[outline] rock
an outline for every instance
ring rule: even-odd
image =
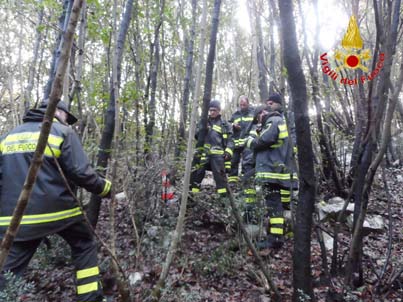
[[[139,272],[133,272],[135,273],[130,273],[128,277],[129,282],[131,286],[134,286],[135,284],[140,282],[141,280],[142,282],[143,274]]]
[[[365,236],[366,235],[371,232],[381,232],[384,230],[385,226],[385,222],[382,216],[380,215],[373,215],[367,214],[365,218],[363,226],[364,232]],[[353,214],[350,214],[347,218],[347,223],[350,228],[352,228],[353,222]]]
[[[267,296],[261,295],[260,294],[258,301],[259,302],[270,302],[271,301]]]
[[[330,199],[327,203],[323,201],[317,204],[316,205],[317,208],[319,213],[319,217],[320,221],[322,221],[329,218],[336,219],[338,215],[341,211],[343,208],[345,200],[339,197],[335,197]],[[350,203],[349,203],[346,210],[346,214],[353,212],[354,212],[354,204]]]
[[[403,176],[401,175],[397,175],[396,179],[398,183],[399,181],[400,183],[403,182]]]
[[[246,232],[247,232],[249,237],[253,238],[257,238],[258,237],[260,232],[260,228],[259,225],[250,224],[246,224],[245,226]]]
[[[117,201],[117,202],[124,201],[122,200],[126,199],[126,197],[125,192],[122,192],[115,194],[115,197]]]
[[[328,251],[333,249],[333,241],[334,241],[332,237],[325,232],[322,232],[323,239],[324,243],[325,246]]]
[[[213,177],[213,175],[211,171],[206,171],[205,177],[204,178],[201,183],[201,188],[210,187],[215,187],[215,181]]]
[[[147,229],[147,234],[149,237],[150,238],[156,238],[159,232],[159,227],[157,226],[152,226]]]

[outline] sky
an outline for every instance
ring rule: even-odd
[[[349,19],[350,16],[345,12],[339,3],[339,1],[327,0],[319,0],[318,2],[320,33],[319,41],[324,50],[332,49],[337,45],[346,31]],[[239,22],[240,26],[247,32],[251,32],[248,12],[246,4],[247,0],[238,0],[238,8],[236,18]],[[313,28],[314,30],[316,20],[314,11],[312,5],[303,4],[303,8],[308,36],[308,41],[313,42]],[[297,7],[293,8],[297,10]]]

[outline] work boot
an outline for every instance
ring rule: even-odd
[[[278,236],[270,234],[269,234],[266,240],[261,241],[257,243],[257,247],[259,250],[268,249],[280,249],[283,245],[284,241],[283,236]]]

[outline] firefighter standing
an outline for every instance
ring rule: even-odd
[[[258,248],[279,248],[283,245],[284,239],[284,224],[283,209],[280,191],[292,187],[291,170],[292,162],[291,153],[289,150],[289,140],[287,126],[281,114],[276,111],[271,111],[263,105],[257,109],[256,113],[258,121],[262,126],[258,136],[248,138],[246,145],[254,151],[256,156],[256,173],[255,178],[257,182],[262,184],[263,192],[267,208],[268,220],[268,235],[266,240],[258,243]],[[293,175],[295,180],[297,177]]]
[[[286,120],[284,115],[282,103],[282,98],[280,94],[275,93],[271,95],[270,95],[268,99],[266,100],[266,104],[270,112],[271,111],[276,111],[281,114],[282,118],[286,124]],[[290,187],[281,189],[280,191],[281,197],[281,201],[284,209],[290,209],[291,197],[291,191],[292,189],[296,189],[296,183],[294,183],[294,188]],[[293,128],[291,128],[291,133],[290,131],[291,138],[290,142],[292,143],[292,146],[295,146],[295,132],[293,137]],[[293,154],[296,154],[296,147],[293,147]]]
[[[200,185],[205,175],[206,170],[211,170],[216,184],[216,191],[222,196],[226,196],[227,192],[226,185],[226,178],[225,171],[230,169],[233,146],[231,125],[222,118],[220,113],[221,109],[220,102],[216,100],[212,100],[209,104],[209,115],[207,125],[208,130],[204,140],[204,146],[197,150],[193,167],[194,169],[191,175],[190,181],[191,185],[191,190],[194,194],[200,191]],[[200,127],[196,133],[196,137],[199,135]]]
[[[232,116],[230,120],[233,124],[234,140],[234,154],[231,163],[231,170],[228,179],[229,183],[234,187],[239,181],[239,165],[241,162],[241,175],[249,174],[247,173],[254,169],[254,159],[253,152],[249,148],[245,148],[245,139],[248,135],[254,119],[254,108],[250,106],[248,97],[243,95],[239,97],[239,109]],[[252,178],[250,177],[243,187],[244,204],[245,212],[244,218],[246,223],[251,223],[255,218],[253,214],[256,200],[256,191],[253,184]]]
[[[57,160],[73,191],[76,185],[102,197],[109,197],[111,190],[111,182],[98,176],[91,166],[77,135],[68,125],[74,124],[77,120],[68,110],[67,105],[63,101],[59,101],[49,136],[42,163],[18,232],[2,271],[12,271],[15,275],[21,276],[42,240],[45,236],[56,233],[61,236],[71,247],[73,261],[76,271],[77,296],[79,301],[102,301],[103,297],[97,260],[97,245],[90,230],[85,221],[82,211],[67,188],[55,162]],[[28,111],[23,120],[23,124],[15,128],[0,140],[0,236],[3,237],[11,219],[38,141],[41,126],[48,101],[41,103],[40,109],[32,109]],[[0,286],[5,287],[4,277],[0,276]]]

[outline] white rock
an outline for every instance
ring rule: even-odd
[[[121,192],[116,194],[115,193],[115,197],[118,202],[123,201],[125,198],[126,200],[126,197],[125,192]]]
[[[326,248],[326,250],[330,251],[331,250],[333,249],[333,241],[334,241],[332,237],[325,232],[322,232],[324,244]]]
[[[322,221],[329,217],[337,218],[337,216],[341,211],[343,208],[345,200],[339,197],[335,197],[330,199],[327,203],[323,201],[322,201],[316,205],[317,208],[319,213],[319,217],[320,221]],[[346,210],[347,214],[353,212],[354,212],[354,205],[353,203],[349,203]]]
[[[383,231],[385,227],[385,222],[382,216],[380,215],[372,215],[368,214],[365,218],[363,226],[364,230],[369,231]],[[347,217],[347,222],[349,227],[352,228],[353,222],[353,214],[352,214]]]
[[[137,283],[141,281],[143,277],[143,274],[139,272],[133,272],[135,273],[130,273],[128,277],[130,285],[133,286]]]
[[[396,178],[398,182],[403,182],[403,176],[401,175],[397,175],[397,178]]]

